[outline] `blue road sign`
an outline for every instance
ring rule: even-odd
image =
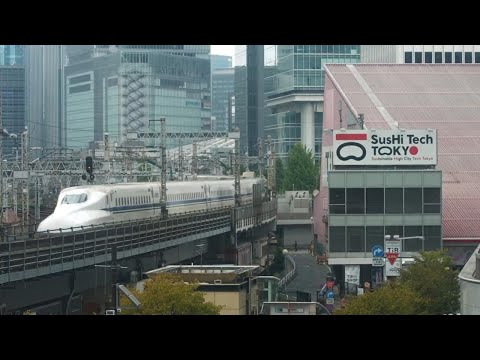
[[[329,299],[327,298],[333,299],[334,297],[334,293],[332,291],[328,291],[326,294],[326,298]]]
[[[376,245],[372,247],[372,251],[373,257],[383,257],[384,255],[384,251],[382,246],[380,245]]]

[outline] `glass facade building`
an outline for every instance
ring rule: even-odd
[[[212,122],[215,131],[231,131],[228,128],[229,100],[234,93],[234,68],[215,70],[212,74]]]
[[[211,129],[210,60],[196,57],[171,55],[151,50],[147,51],[128,51],[122,49],[114,53],[67,66],[65,70],[66,82],[66,126],[65,131],[66,147],[86,147],[90,141],[102,141],[104,133],[108,132],[112,143],[122,144],[126,139],[129,132],[148,132],[159,129],[159,121],[153,121],[165,116],[167,132],[192,132]],[[167,142],[168,147],[176,144]],[[152,140],[146,144],[154,145]]]
[[[271,135],[277,157],[285,159],[295,143],[301,142],[315,155],[316,161],[320,161],[323,121],[324,64],[333,63],[358,63],[360,59],[360,45],[265,45],[265,86],[265,100],[266,104],[265,121],[265,135]]]
[[[0,45],[0,66],[23,65],[24,65],[24,59],[25,45]]]
[[[240,129],[240,154],[245,155],[254,156],[258,155],[258,148],[257,146],[258,138],[264,136],[264,52],[263,45],[237,45],[235,48],[235,116],[235,126]]]
[[[223,55],[211,55],[211,68],[212,74],[215,70],[222,69],[232,68],[232,57]]]
[[[3,126],[9,133],[18,135],[25,131],[25,70],[23,66],[15,65],[11,66],[0,66],[0,90],[1,112]],[[8,137],[3,137],[3,151],[4,157],[12,156],[13,149],[16,147],[21,148],[20,135],[15,139]]]

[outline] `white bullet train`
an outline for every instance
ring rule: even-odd
[[[152,217],[161,215],[160,202],[161,182],[150,182],[148,183],[124,183],[105,185],[87,185],[67,188],[61,191],[54,212],[39,224],[36,232],[55,232],[73,230],[81,226],[96,225],[112,222],[119,222]],[[233,178],[218,180],[200,179],[195,181],[173,182],[167,182],[167,207],[169,215],[199,210],[203,210],[234,205],[234,183]],[[261,196],[264,186],[262,178],[241,178],[240,185],[242,204],[252,202],[254,196]]]

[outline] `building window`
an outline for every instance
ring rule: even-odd
[[[364,189],[362,188],[351,188],[347,189],[347,214],[364,214],[365,212],[365,206]]]
[[[405,213],[412,213],[421,214],[422,212],[422,189],[420,188],[405,188],[404,191],[404,201]]]
[[[480,52],[475,52],[475,63],[480,63]]]
[[[77,76],[75,77],[71,77],[69,80],[69,84],[72,85],[77,84],[83,82],[87,82],[91,80],[91,76],[90,74],[86,74],[84,75]]]
[[[367,188],[366,191],[366,214],[384,214],[384,188]]]
[[[405,63],[412,63],[412,52],[405,52]]]
[[[423,243],[422,239],[416,238],[418,239],[405,239],[403,242],[403,251],[410,252],[417,252],[422,250],[422,243]],[[408,237],[422,236],[423,234],[422,229],[423,231],[422,226],[405,226],[404,231],[405,235],[403,236]]]
[[[345,227],[343,226],[331,226],[333,227],[329,227],[329,251],[332,252],[345,252]]]
[[[403,188],[385,188],[385,214],[398,214],[403,213]]]
[[[470,52],[466,52],[465,55],[465,63],[472,63],[472,53]]]
[[[383,226],[367,226],[366,229],[366,251],[369,252],[375,245],[379,245],[384,246],[384,230]]]
[[[435,52],[435,63],[442,63],[442,52]]]
[[[432,250],[436,250],[441,248],[441,226],[424,226],[424,235],[425,241],[424,246],[425,246],[424,250],[427,251]]]
[[[329,191],[330,210],[330,214],[345,214],[345,189],[343,188],[335,189],[337,188],[330,188]]]
[[[365,252],[365,228],[362,226],[348,226],[347,229],[347,252]]]
[[[73,86],[69,88],[69,94],[72,94],[81,92],[90,91],[91,89],[91,85],[89,84],[84,84],[86,85]]]
[[[440,188],[424,188],[423,194],[424,208],[424,213],[440,213],[440,202],[441,204],[440,195]]]
[[[433,56],[432,52],[425,52],[425,63],[432,63],[432,54]]]
[[[452,52],[445,52],[445,63],[452,63]]]
[[[415,52],[415,63],[422,63],[422,53],[420,52]]]
[[[462,58],[462,52],[455,52],[455,63],[463,63]]]

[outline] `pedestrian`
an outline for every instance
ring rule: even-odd
[[[297,241],[295,241],[294,244],[294,250],[297,251],[298,245],[297,246]]]

